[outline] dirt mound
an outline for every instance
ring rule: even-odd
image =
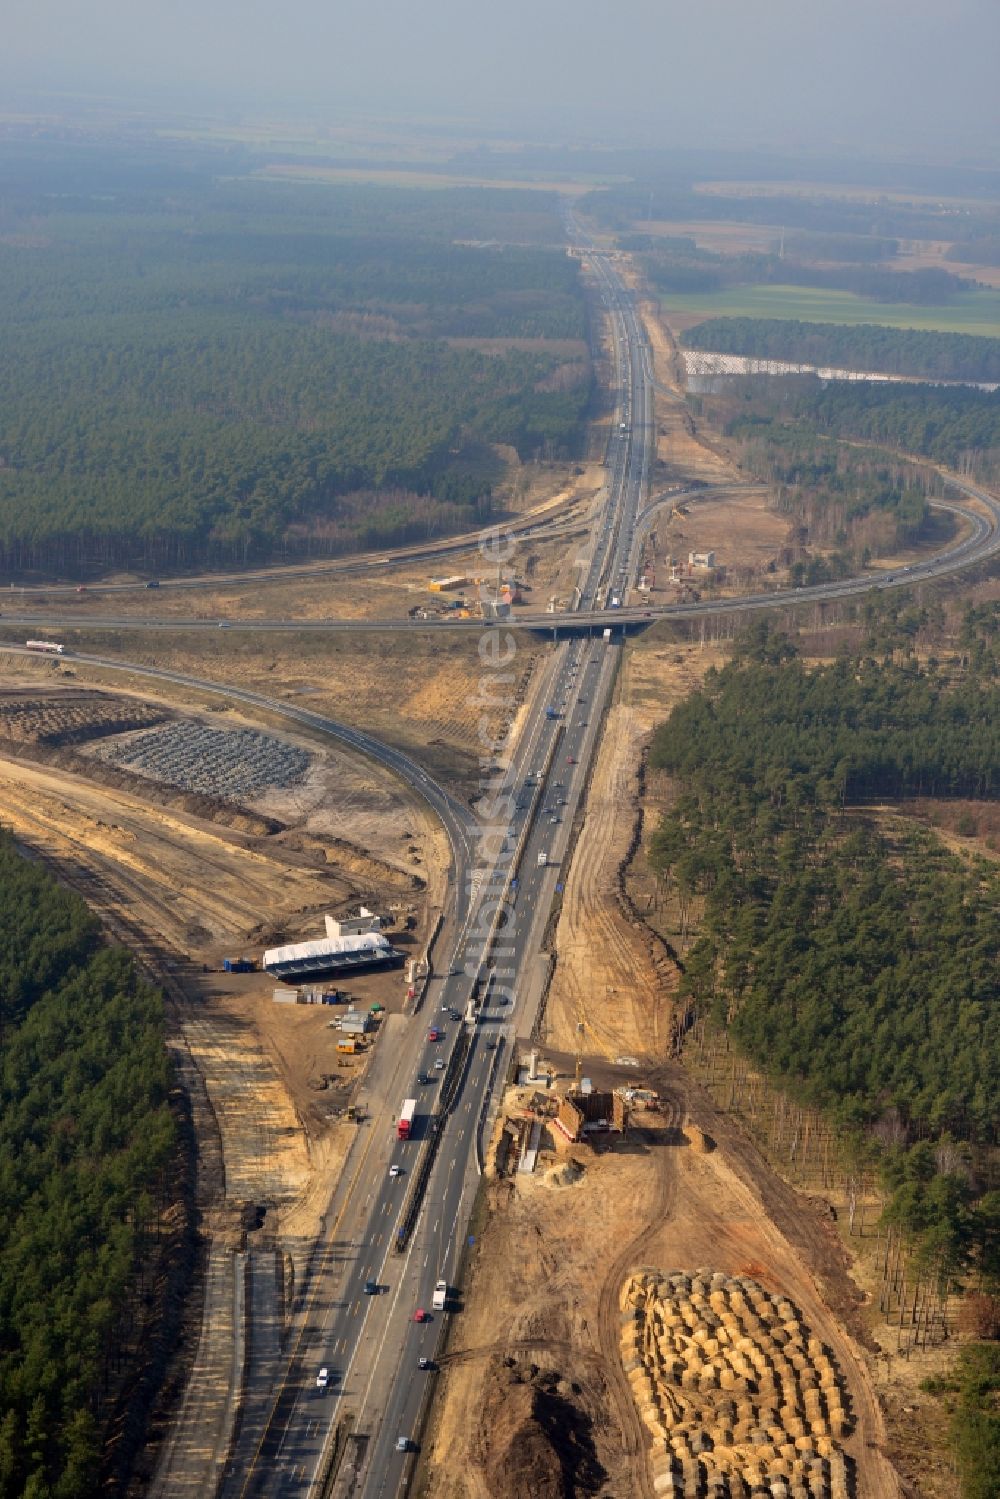
[[[0,695],[0,739],[22,744],[38,744],[56,748],[145,728],[161,723],[170,716],[166,710],[137,700],[97,693],[75,690],[54,693],[50,696]]]
[[[484,1385],[480,1419],[473,1446],[473,1458],[481,1465],[491,1499],[570,1499],[598,1493],[607,1476],[595,1453],[591,1419],[570,1397],[577,1391],[553,1370],[542,1370],[533,1364],[522,1364],[511,1358],[492,1360]]]
[[[581,1179],[584,1173],[584,1165],[572,1158],[553,1167],[545,1173],[543,1180],[546,1185],[555,1188],[562,1188],[574,1185]]]

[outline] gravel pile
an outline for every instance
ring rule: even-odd
[[[274,787],[287,788],[303,780],[312,757],[303,750],[252,730],[216,730],[197,723],[176,723],[122,740],[109,741],[93,751],[103,761],[181,789],[236,803]]]

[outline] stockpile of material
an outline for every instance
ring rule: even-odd
[[[793,1303],[748,1277],[732,1277],[702,1269],[692,1274],[643,1269],[628,1277],[621,1290],[621,1349],[624,1366],[645,1424],[653,1436],[654,1487],[658,1495],[734,1499],[768,1495],[776,1499],[848,1499],[848,1465],[837,1441],[849,1433],[851,1421],[843,1382],[826,1348],[810,1334]]]
[[[151,731],[100,745],[94,752],[106,762],[184,790],[229,801],[255,796],[272,787],[285,788],[302,781],[312,760],[309,754],[296,746],[252,730],[217,730],[194,721],[180,721]]]

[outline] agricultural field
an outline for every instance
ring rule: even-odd
[[[763,285],[735,287],[712,293],[668,293],[661,298],[664,310],[674,327],[690,327],[709,318],[724,316],[785,319],[852,326],[868,324],[897,328],[973,334],[1000,337],[1000,290],[983,288],[958,293],[946,305],[932,306],[878,303],[850,292],[798,286]]]

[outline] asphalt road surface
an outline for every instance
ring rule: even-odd
[[[238,1443],[223,1492],[226,1496],[322,1493],[328,1446],[337,1417],[348,1414],[354,1434],[353,1450],[362,1468],[354,1494],[395,1495],[405,1487],[434,1375],[419,1360],[433,1361],[446,1314],[431,1310],[435,1283],[442,1278],[453,1287],[479,1176],[481,1142],[517,1030],[530,1031],[533,990],[526,980],[538,955],[544,924],[616,666],[617,644],[580,638],[558,646],[531,708],[513,760],[495,787],[493,822],[479,825],[479,847],[458,875],[466,881],[464,915],[456,931],[451,969],[430,987],[422,1013],[397,1034],[384,1098],[359,1132],[358,1163],[343,1202],[331,1202],[328,1233],[314,1260],[311,1280],[302,1292],[290,1342],[291,1352],[265,1428],[252,1451]],[[602,276],[619,354],[620,409],[608,447],[608,497],[579,589],[581,613],[615,596],[623,580],[645,491],[653,435],[651,397],[641,335],[631,306],[609,273]],[[433,1161],[412,1234],[398,1253],[398,1229],[421,1155],[433,1149]],[[418,1100],[413,1136],[398,1140],[395,1123],[406,1098]],[[333,1373],[328,1389],[316,1388],[321,1365]],[[445,1107],[442,1079],[452,1082]]]
[[[647,624],[651,620],[745,614],[784,605],[840,599],[880,590],[906,587],[968,569],[1000,552],[1000,502],[976,485],[950,476],[948,486],[978,503],[985,513],[958,500],[931,499],[928,503],[965,521],[970,529],[964,537],[931,557],[903,567],[812,586],[682,604],[627,603],[634,554],[641,539],[637,516],[627,520],[606,505],[599,532],[602,545],[615,545],[615,565],[607,577],[608,596],[597,583],[585,585],[579,606],[570,613],[549,614],[521,610],[511,614],[510,625],[545,631]],[[37,612],[3,611],[1,624],[37,634],[77,628],[85,631],[203,633],[221,629],[254,633],[353,633],[425,631],[481,633],[484,621],[443,617],[421,621],[398,617],[368,618],[218,620],[102,614],[48,607]],[[650,456],[646,444],[629,441],[631,434],[617,433],[608,449],[614,485],[626,496],[645,483]],[[649,381],[642,381],[640,410],[651,401]],[[624,551],[617,548],[618,539],[626,540]],[[620,606],[610,605],[616,596]]]
[[[148,674],[246,701],[340,738],[392,768],[420,791],[444,822],[453,850],[454,903],[445,949],[453,954],[450,967],[430,985],[421,1013],[387,1028],[372,1066],[369,1116],[360,1127],[325,1215],[326,1228],[296,1297],[278,1375],[245,1416],[221,1490],[222,1496],[326,1496],[332,1437],[342,1417],[352,1430],[350,1461],[358,1465],[351,1498],[405,1493],[435,1375],[419,1361],[433,1361],[446,1317],[455,1314],[458,1273],[481,1163],[481,1142],[496,1107],[515,1037],[529,1035],[541,990],[543,932],[616,671],[620,622],[772,608],[778,603],[842,597],[881,586],[899,586],[966,566],[1000,548],[1000,505],[973,485],[958,484],[987,514],[954,504],[971,522],[970,535],[938,557],[892,574],[796,591],[663,609],[629,608],[628,591],[654,443],[650,355],[632,303],[606,257],[594,252],[589,257],[611,320],[617,359],[618,406],[608,447],[607,501],[594,531],[573,619],[603,632],[565,640],[553,653],[511,762],[495,779],[492,822],[479,822],[409,757],[333,720],[249,693],[150,668]],[[125,630],[212,628],[211,623],[80,617],[48,612],[23,620],[35,632],[62,624]],[[372,621],[274,621],[230,625],[253,630],[372,629]],[[433,1156],[426,1185],[402,1252],[397,1252],[399,1229],[421,1161]],[[382,620],[380,628],[486,629],[482,622],[414,623]],[[412,1139],[398,1139],[396,1121],[406,1098],[418,1101]],[[432,1312],[433,1285],[442,1278],[452,1286],[451,1311]],[[560,617],[521,615],[516,623],[551,628]],[[321,1365],[331,1370],[327,1388],[316,1387]],[[132,664],[85,659],[135,673]],[[251,1326],[248,1355],[253,1376],[255,1345]]]

